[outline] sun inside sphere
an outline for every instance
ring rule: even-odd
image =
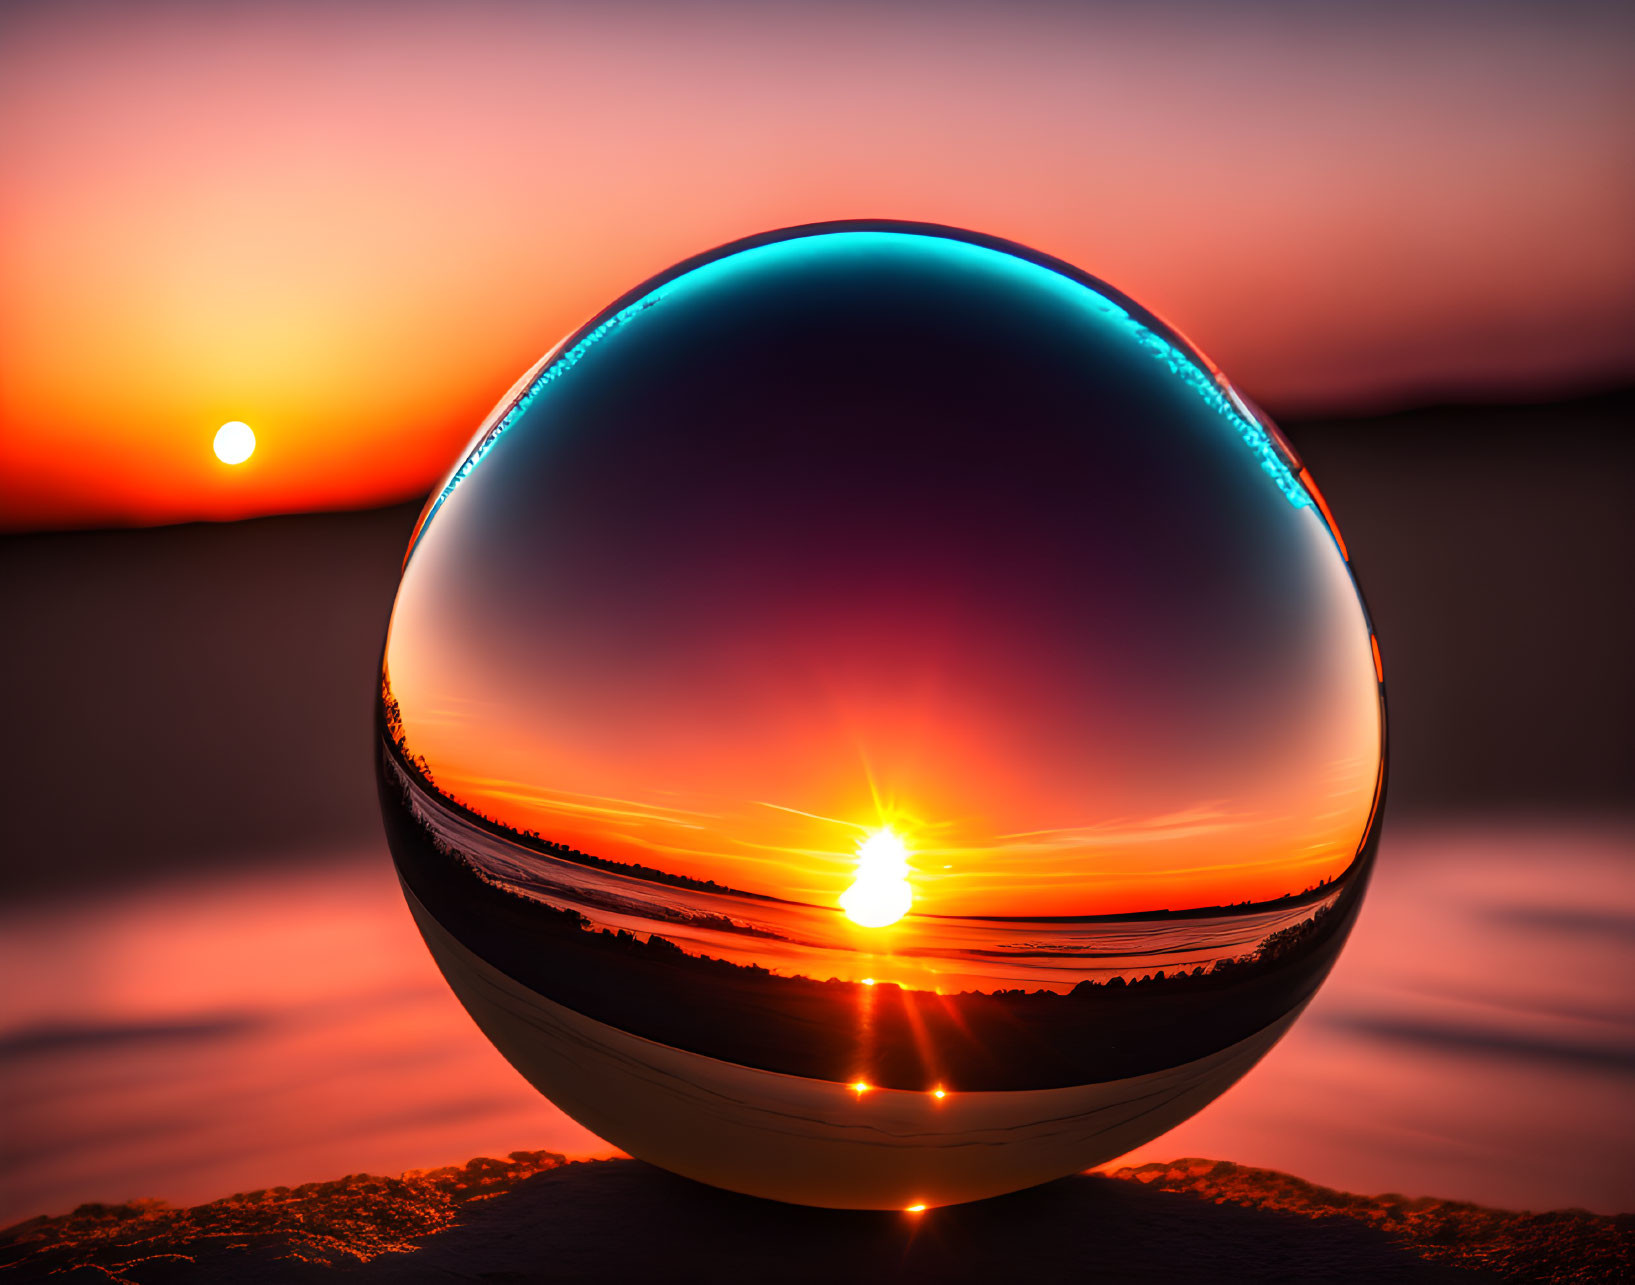
[[[862,927],[879,928],[895,923],[907,913],[914,899],[909,881],[908,853],[904,841],[888,828],[882,828],[869,835],[858,845],[856,881],[839,897],[839,904],[852,921]]]
[[[769,232],[690,259],[627,293],[541,358],[483,421],[420,515],[393,608],[380,673],[377,771],[386,830],[409,909],[449,984],[496,1048],[562,1109],[625,1152],[719,1187],[810,1205],[900,1210],[977,1199],[1081,1171],[1152,1139],[1224,1091],[1286,1032],[1334,964],[1367,888],[1385,785],[1383,684],[1373,630],[1332,516],[1297,452],[1203,355],[1139,304],[1068,263],[982,234],[917,224],[854,221]]]

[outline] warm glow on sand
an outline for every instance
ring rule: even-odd
[[[840,905],[850,919],[860,926],[874,928],[887,926],[896,922],[909,910],[913,898],[908,880],[907,850],[902,839],[889,829],[881,829],[871,834],[859,845],[857,878],[840,898]]]
[[[241,421],[230,421],[219,428],[213,440],[213,450],[219,461],[229,465],[238,465],[247,460],[255,451],[256,439],[251,427]]]

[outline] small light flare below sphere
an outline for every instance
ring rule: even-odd
[[[858,865],[856,880],[839,898],[840,907],[852,921],[862,927],[875,928],[888,926],[900,920],[913,903],[912,890],[908,882],[907,849],[902,839],[887,827],[869,834],[859,846],[857,856]]]
[[[238,465],[247,460],[255,450],[256,440],[253,430],[242,421],[231,421],[224,424],[217,430],[213,442],[214,453],[221,462],[230,465]]]

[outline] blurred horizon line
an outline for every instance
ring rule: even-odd
[[[1496,413],[1542,414],[1553,410],[1593,414],[1635,410],[1635,371],[1626,376],[1576,381],[1547,389],[1497,396],[1490,390],[1472,388],[1466,397],[1443,389],[1418,397],[1382,393],[1376,398],[1348,398],[1325,404],[1279,406],[1256,402],[1280,427],[1296,434],[1312,430],[1353,429],[1374,421],[1386,430],[1392,421],[1410,421],[1421,418],[1471,418],[1470,428],[1492,428],[1491,416]],[[172,521],[131,520],[77,523],[71,519],[13,525],[0,512],[0,541],[18,537],[102,533],[198,527],[239,526],[272,518],[376,513],[425,505],[438,481],[434,476],[423,487],[377,503],[281,508],[227,518],[195,517]],[[445,467],[452,468],[457,460],[451,456]]]

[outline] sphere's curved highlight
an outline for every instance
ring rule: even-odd
[[[687,261],[624,297],[540,361],[497,406],[428,505],[411,543],[384,650],[378,758],[383,817],[410,908],[448,982],[497,1048],[564,1110],[627,1152],[722,1187],[813,1205],[904,1210],[994,1195],[1101,1163],[1176,1124],[1230,1085],[1286,1030],[1326,976],[1358,911],[1373,853],[1385,780],[1383,692],[1373,634],[1342,543],[1310,475],[1273,427],[1179,336],[1123,295],[1068,266],[1006,242],[923,224],[849,223],[772,232]]]

